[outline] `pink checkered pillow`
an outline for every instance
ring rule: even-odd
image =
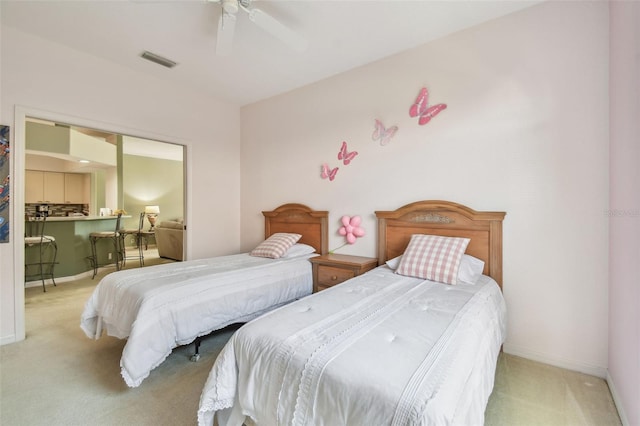
[[[470,240],[466,238],[436,236],[433,235],[413,234],[398,267],[396,273],[403,275],[421,278],[448,284],[456,284],[459,266],[463,255]]]
[[[285,233],[274,233],[249,253],[252,256],[274,258],[274,259],[282,257],[287,251],[293,245],[301,238],[301,234]]]

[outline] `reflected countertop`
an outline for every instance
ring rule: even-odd
[[[47,218],[47,222],[62,222],[79,221],[83,221],[104,220],[117,219],[117,216],[99,216],[92,215],[88,216],[68,216],[64,217],[60,216],[51,216]],[[129,218],[132,216],[124,215],[120,218]]]

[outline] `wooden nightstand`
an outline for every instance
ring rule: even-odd
[[[312,264],[313,278],[313,293],[317,292],[335,285],[375,268],[378,264],[378,260],[375,258],[336,254],[325,254],[327,255],[317,256],[310,259]]]

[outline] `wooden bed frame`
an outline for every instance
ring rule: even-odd
[[[394,211],[375,211],[378,222],[378,254],[379,264],[398,256],[402,255],[413,234],[425,234],[471,238],[465,253],[483,260],[485,264],[483,273],[493,278],[502,289],[502,222],[506,213],[502,212],[479,212],[463,205],[448,201],[428,200],[408,204]]]
[[[265,218],[265,239],[275,233],[281,232],[290,233],[297,233],[302,235],[299,243],[307,244],[315,248],[317,253],[324,254],[328,253],[328,211],[316,211],[303,204],[289,203],[281,206],[272,211],[262,211]]]

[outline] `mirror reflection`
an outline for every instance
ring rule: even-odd
[[[42,228],[33,224],[44,219],[46,235],[55,238],[58,249],[55,261],[40,258],[38,251],[25,246],[25,264],[27,280],[33,281],[44,280],[42,276],[47,264],[54,268],[53,278],[73,277],[108,265],[119,269],[127,261],[138,262],[142,267],[145,250],[157,248],[159,257],[180,261],[184,258],[184,147],[180,145],[116,134],[28,117],[26,124],[25,143],[25,237],[33,237],[33,232]],[[116,232],[116,229],[129,231],[122,235],[119,245],[99,241],[92,246],[91,234]]]

